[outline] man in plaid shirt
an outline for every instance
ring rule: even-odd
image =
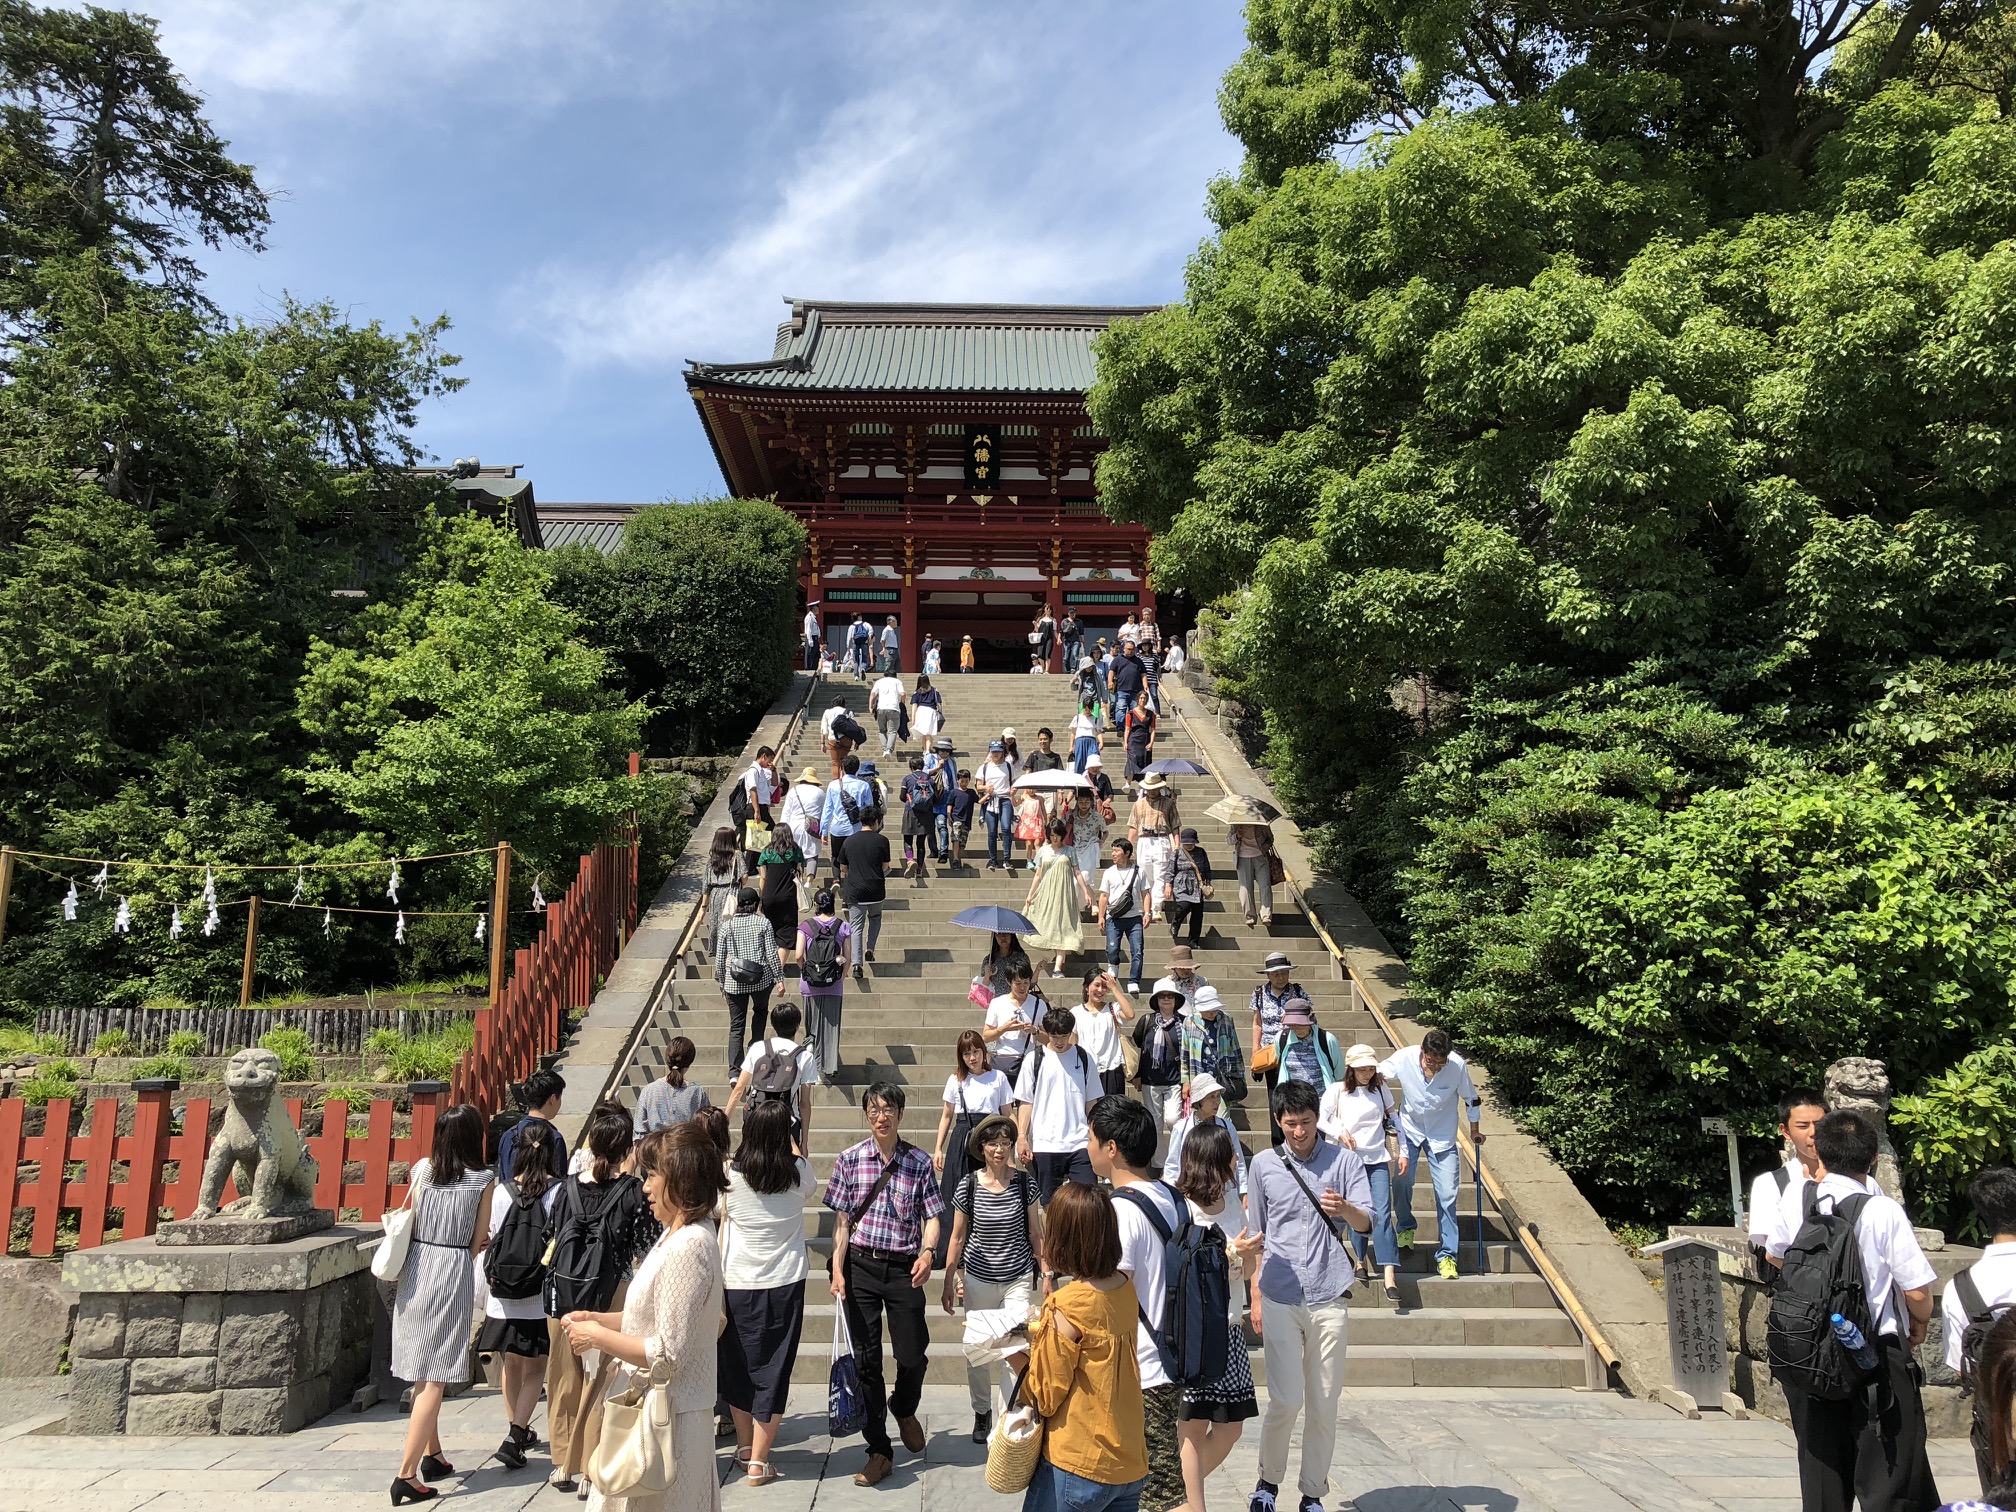
[[[855,1352],[866,1405],[866,1465],[854,1478],[857,1485],[874,1486],[893,1472],[893,1450],[886,1417],[893,1408],[906,1450],[921,1454],[926,1444],[925,1430],[916,1415],[926,1375],[929,1339],[924,1288],[930,1276],[944,1204],[932,1160],[924,1151],[898,1138],[906,1098],[901,1086],[887,1081],[870,1084],[862,1100],[870,1138],[846,1150],[836,1160],[824,1201],[838,1216],[833,1242],[832,1293],[841,1303]],[[894,1396],[885,1396],[881,1343],[884,1311],[898,1368]]]

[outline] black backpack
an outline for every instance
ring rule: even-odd
[[[493,1239],[484,1250],[484,1272],[491,1294],[501,1299],[518,1300],[539,1296],[546,1278],[547,1218],[541,1199],[524,1197],[509,1183],[500,1183],[500,1189],[510,1196],[511,1206]]]
[[[1873,1347],[1876,1337],[1855,1230],[1856,1222],[1871,1198],[1865,1193],[1836,1201],[1831,1209],[1821,1210],[1817,1183],[1806,1187],[1803,1222],[1785,1254],[1767,1317],[1767,1350],[1771,1371],[1785,1384],[1817,1399],[1840,1401],[1856,1396],[1874,1377],[1857,1367],[1834,1333],[1831,1320],[1835,1312],[1856,1326]]]
[[[750,1089],[753,1101],[789,1101],[797,1087],[798,1065],[798,1049],[794,1044],[781,1052],[773,1041],[765,1041],[765,1052],[758,1059],[751,1073]]]
[[[848,714],[843,714],[833,723],[832,734],[836,737],[845,739],[858,747],[866,742],[867,736],[863,727]]]
[[[578,1177],[568,1177],[556,1202],[549,1226],[552,1240],[545,1292],[545,1310],[549,1316],[558,1317],[577,1310],[600,1312],[609,1310],[621,1277],[621,1261],[609,1231],[609,1219],[621,1208],[620,1197],[637,1178],[625,1175],[606,1183],[583,1184]]]
[[[1941,1326],[1948,1330],[1962,1325],[1961,1344],[1960,1387],[1962,1395],[1972,1394],[1981,1353],[1989,1331],[2012,1304],[1993,1307],[1987,1305],[1972,1277],[1971,1267],[1954,1275],[1954,1287],[1965,1319],[1944,1318]]]
[[[735,823],[739,832],[752,816],[753,811],[750,804],[745,776],[737,776],[729,796],[728,805],[730,817]]]
[[[1137,1206],[1162,1240],[1165,1289],[1162,1322],[1153,1332],[1163,1367],[1172,1382],[1190,1387],[1216,1384],[1225,1372],[1230,1349],[1230,1267],[1223,1233],[1216,1225],[1195,1223],[1185,1201],[1164,1183],[1157,1182],[1174,1196],[1179,1216],[1172,1230],[1151,1198],[1134,1186],[1124,1187],[1114,1195]],[[1143,1326],[1149,1326],[1145,1308],[1136,1307]]]
[[[812,932],[805,946],[800,975],[807,985],[815,988],[832,986],[841,980],[844,970],[838,954],[837,938],[839,927],[837,920],[830,924],[814,922]]]

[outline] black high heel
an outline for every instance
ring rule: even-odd
[[[421,1476],[424,1481],[435,1481],[455,1474],[455,1467],[444,1458],[430,1454],[423,1457],[421,1464]]]
[[[417,1485],[403,1477],[395,1477],[390,1488],[390,1496],[391,1504],[396,1507],[408,1501],[423,1501],[435,1498],[440,1494],[436,1488],[422,1484]]]

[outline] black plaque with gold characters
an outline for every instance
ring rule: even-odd
[[[989,425],[969,425],[966,430],[965,457],[965,481],[971,490],[991,490],[998,487],[1000,474],[998,427]]]

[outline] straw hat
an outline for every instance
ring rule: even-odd
[[[1019,1135],[1019,1129],[1015,1120],[997,1112],[983,1120],[975,1128],[969,1137],[967,1148],[970,1162],[976,1167],[985,1164],[984,1146],[989,1133],[998,1128],[1005,1128],[1012,1134]]]

